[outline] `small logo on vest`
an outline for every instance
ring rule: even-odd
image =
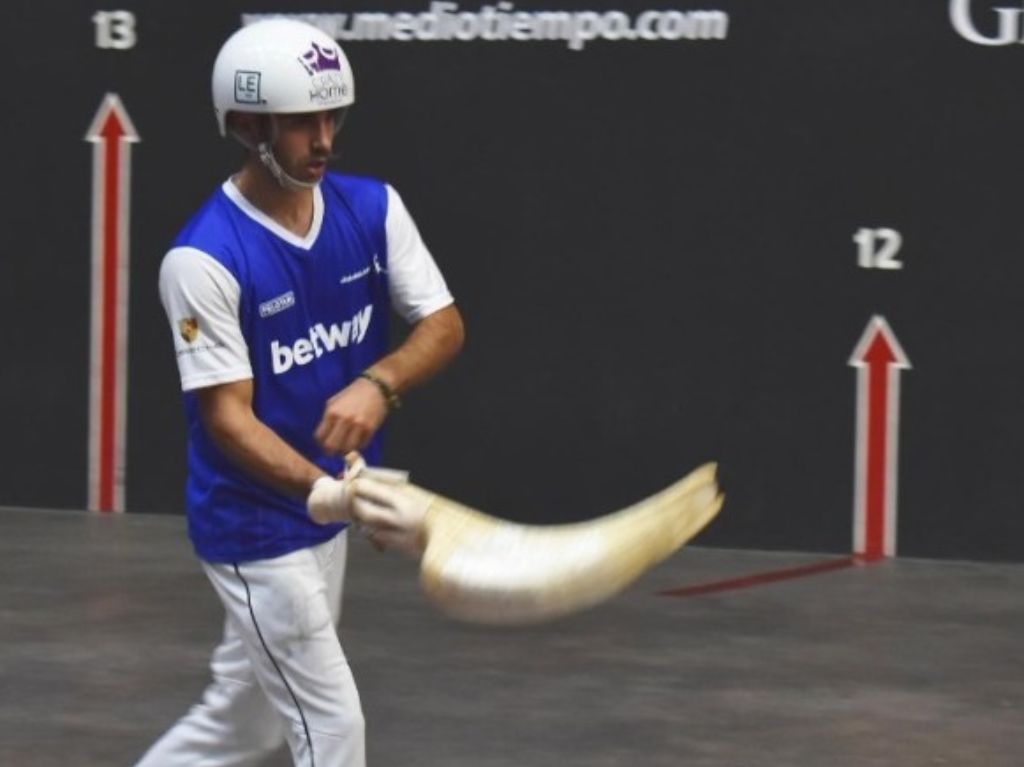
[[[180,335],[186,342],[191,344],[197,340],[200,334],[198,320],[194,317],[187,317],[179,320],[178,325]]]
[[[356,281],[369,275],[370,271],[370,267],[366,267],[366,268],[350,274],[342,276],[339,280],[340,284],[345,285]]]
[[[295,299],[293,291],[289,291],[285,293],[260,304],[258,308],[260,317],[264,318],[269,317],[294,306],[295,304]]]

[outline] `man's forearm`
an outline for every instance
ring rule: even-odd
[[[453,304],[428,316],[415,325],[407,338],[398,348],[372,365],[371,370],[385,382],[395,393],[403,393],[429,380],[447,365],[461,351],[465,334],[461,315]]]
[[[255,479],[291,496],[305,497],[316,479],[325,475],[322,470],[289,445],[252,413],[249,397],[251,382],[241,382],[200,393],[200,407],[204,426],[214,441],[225,455]]]

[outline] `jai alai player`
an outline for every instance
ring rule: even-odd
[[[464,335],[462,320],[443,278],[396,190],[381,181],[329,173],[326,167],[346,111],[354,101],[354,81],[348,61],[337,43],[314,27],[293,20],[271,19],[240,29],[223,44],[212,71],[213,102],[220,133],[237,139],[247,151],[240,171],[225,182],[187,224],[163,260],[159,291],[174,337],[188,426],[187,519],[193,546],[226,612],[224,635],[211,660],[212,680],[199,702],[152,747],[139,763],[148,767],[255,764],[286,739],[296,766],[357,767],[365,764],[364,725],[358,693],[336,632],[345,566],[349,485],[335,478],[343,468],[342,456],[358,448],[373,465],[380,457],[379,428],[406,390],[429,379],[459,353]],[[393,310],[413,326],[405,342],[390,351],[388,319]]]

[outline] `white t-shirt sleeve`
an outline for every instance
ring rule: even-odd
[[[387,255],[390,296],[393,308],[409,323],[414,323],[455,302],[439,269],[423,241],[415,224],[399,195],[391,186],[387,185],[388,204],[386,220]]]
[[[247,346],[239,322],[240,286],[232,274],[211,256],[194,248],[180,247],[169,251],[162,262],[159,279],[160,297],[171,326],[183,391],[252,378]]]

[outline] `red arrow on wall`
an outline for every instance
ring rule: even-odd
[[[127,354],[127,320],[129,264],[128,253],[130,170],[130,147],[140,139],[118,96],[108,93],[104,97],[84,139],[93,144],[91,335],[90,363],[88,508],[101,511],[124,511]]]
[[[899,387],[901,371],[912,367],[885,318],[875,315],[869,322],[848,363],[857,368],[857,421],[855,455],[854,554],[870,559],[896,555],[896,547],[899,413]]]

